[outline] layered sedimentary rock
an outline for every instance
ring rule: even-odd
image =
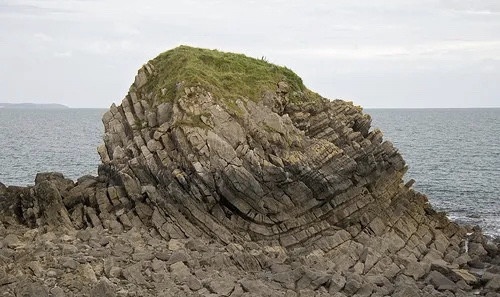
[[[57,173],[39,174],[33,187],[21,188],[0,186],[0,219],[3,223],[0,265],[0,290],[7,296],[50,294],[54,296],[205,296],[403,296],[498,296],[500,281],[500,257],[497,244],[488,241],[479,231],[457,225],[432,209],[426,197],[411,188],[413,181],[405,183],[403,177],[407,168],[402,157],[389,141],[384,141],[380,130],[370,128],[371,118],[359,107],[341,100],[331,101],[309,91],[288,71],[265,62],[218,52],[180,47],[151,60],[140,69],[126,97],[119,106],[113,105],[103,117],[105,132],[103,145],[98,148],[102,163],[97,177],[85,176],[74,182]],[[202,67],[240,78],[252,88],[260,88],[258,96],[228,95],[228,90],[241,90],[249,86],[207,85],[213,75]],[[248,64],[276,73],[270,81],[251,77]],[[193,62],[201,68],[202,75],[190,81]]]

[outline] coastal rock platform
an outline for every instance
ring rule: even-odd
[[[456,224],[432,208],[426,196],[412,189],[413,181],[403,181],[407,165],[392,143],[384,140],[381,130],[371,128],[371,117],[351,102],[326,99],[305,88],[301,79],[288,69],[239,55],[182,46],[159,55],[140,69],[128,93],[119,106],[114,105],[103,115],[104,143],[97,149],[102,161],[97,176],[84,176],[73,182],[59,173],[39,173],[32,187],[0,186],[0,296],[380,296],[500,296],[500,244],[482,235],[480,229]]]

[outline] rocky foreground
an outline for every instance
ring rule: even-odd
[[[457,225],[432,209],[426,197],[411,188],[413,181],[404,183],[405,162],[390,142],[384,141],[380,130],[370,128],[371,119],[358,106],[339,100],[329,101],[306,89],[299,78],[287,69],[239,55],[180,46],[152,60],[140,69],[133,85],[120,106],[113,105],[103,118],[105,129],[104,144],[98,148],[102,163],[97,177],[85,176],[74,182],[57,173],[38,173],[33,187],[0,187],[0,296],[399,296],[500,296],[500,244],[488,240],[479,230]]]

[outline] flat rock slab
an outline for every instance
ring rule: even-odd
[[[457,285],[452,281],[439,272],[437,271],[431,271],[427,277],[425,282],[432,284],[437,290],[444,291],[448,290],[449,291],[456,291],[457,289]]]

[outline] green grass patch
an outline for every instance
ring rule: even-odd
[[[203,116],[209,117],[212,115],[209,113],[203,113],[205,114],[197,115],[193,115],[189,117],[187,117],[177,122],[176,122],[175,126],[179,127],[180,126],[186,126],[202,128],[211,128],[206,124],[205,124],[201,118]]]
[[[266,90],[276,90],[278,82],[283,81],[289,85],[291,94],[296,93],[305,94],[309,91],[305,87],[301,78],[288,68],[272,64],[262,59],[257,59],[245,56],[245,55],[191,47],[187,46],[180,46],[161,54],[150,62],[156,67],[157,75],[151,77],[147,86],[152,90],[164,101],[170,101],[176,99],[186,87],[200,86],[210,92],[215,98],[230,102],[240,97],[245,97],[258,102]],[[162,96],[162,89],[166,90]]]

